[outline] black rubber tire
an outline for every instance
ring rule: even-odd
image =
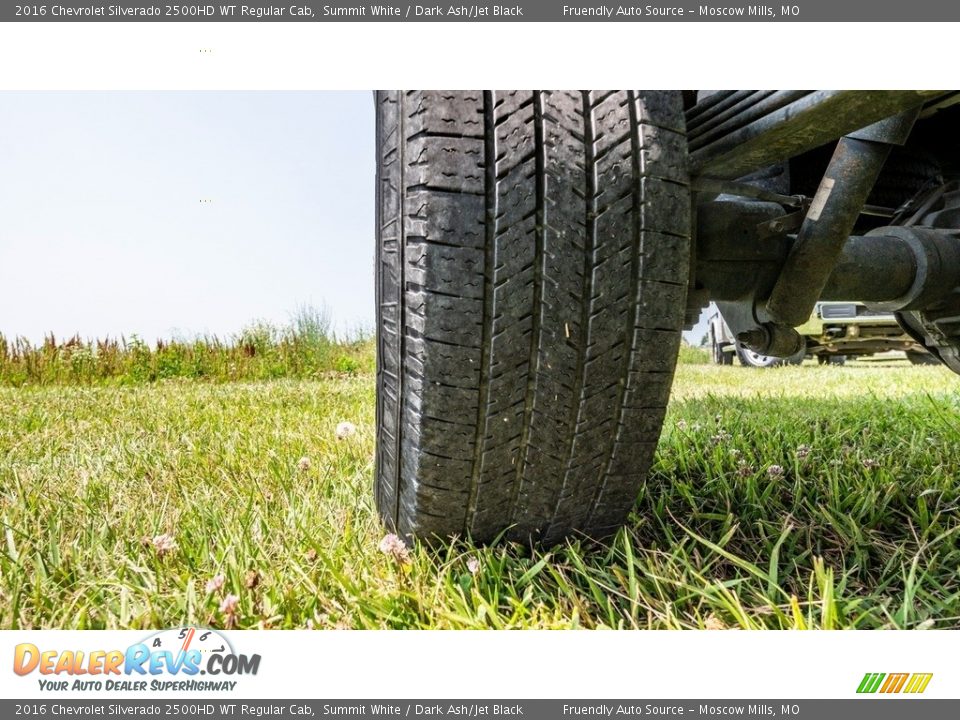
[[[806,348],[805,345],[802,349],[793,355],[783,359],[784,364],[789,365],[801,365],[806,357]]]
[[[719,345],[715,346],[715,351],[717,355],[716,364],[724,366],[732,366],[734,362],[734,353],[730,352],[726,352],[721,349]]]
[[[711,331],[709,341],[711,349],[711,357],[713,364],[720,365],[733,365],[733,353],[724,352],[719,342],[714,337]]]
[[[385,524],[403,538],[466,535],[481,543],[505,534],[506,538],[551,544],[576,531],[596,538],[622,525],[637,496],[655,451],[679,349],[690,260],[690,203],[681,97],[679,92],[438,92],[377,92],[377,287],[378,321],[376,503]]]
[[[818,365],[834,365],[841,366],[845,365],[846,359],[847,359],[845,355],[819,354],[816,356]]]

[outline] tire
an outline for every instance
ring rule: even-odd
[[[830,355],[820,354],[816,356],[818,365],[835,365],[840,366],[845,365],[846,359],[847,359],[845,355]]]
[[[715,364],[728,366],[733,364],[733,354],[723,350],[719,343],[714,342],[712,346],[713,360]]]
[[[505,538],[550,544],[574,532],[600,538],[621,526],[634,503],[655,451],[679,349],[690,260],[690,198],[680,92],[612,92],[377,92],[377,295],[378,313],[376,505],[387,527],[404,538],[468,536],[478,543]]]
[[[735,341],[735,352],[742,366],[754,368],[765,368],[778,366],[783,364],[783,359],[773,356],[762,355],[751,350],[737,341]]]
[[[720,365],[733,365],[733,357],[732,353],[724,352],[722,347],[716,338],[713,327],[711,327],[708,333],[708,339],[711,349],[711,357],[713,364]]]
[[[742,366],[754,368],[764,368],[775,367],[783,365],[801,365],[806,355],[806,350],[804,349],[787,358],[783,358],[772,356],[762,355],[751,350],[737,341],[735,341],[735,352]]]
[[[907,350],[906,355],[911,364],[916,365],[940,365],[941,363],[937,357],[928,352],[908,351]]]
[[[804,346],[803,348],[793,355],[783,359],[784,364],[791,365],[801,365],[806,357],[806,347]]]

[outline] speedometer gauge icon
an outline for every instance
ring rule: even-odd
[[[204,656],[217,653],[223,653],[234,654],[234,649],[230,641],[219,631],[207,628],[192,626],[185,626],[158,632],[149,636],[142,641],[153,651],[170,651],[175,655],[192,650],[199,651]]]

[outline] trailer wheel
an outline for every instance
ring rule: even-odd
[[[464,535],[481,542],[505,537],[550,544],[575,531],[596,537],[608,534],[626,520],[653,458],[678,354],[689,270],[690,205],[681,94],[677,92],[442,92],[377,92],[377,290],[378,320],[376,504],[387,526],[405,538]]]

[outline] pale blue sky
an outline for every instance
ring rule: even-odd
[[[257,317],[284,322],[299,304],[326,305],[340,330],[373,325],[374,126],[372,93],[156,93],[0,93],[0,332],[39,341],[46,332],[89,337],[137,333],[149,341],[176,333],[229,335]]]

